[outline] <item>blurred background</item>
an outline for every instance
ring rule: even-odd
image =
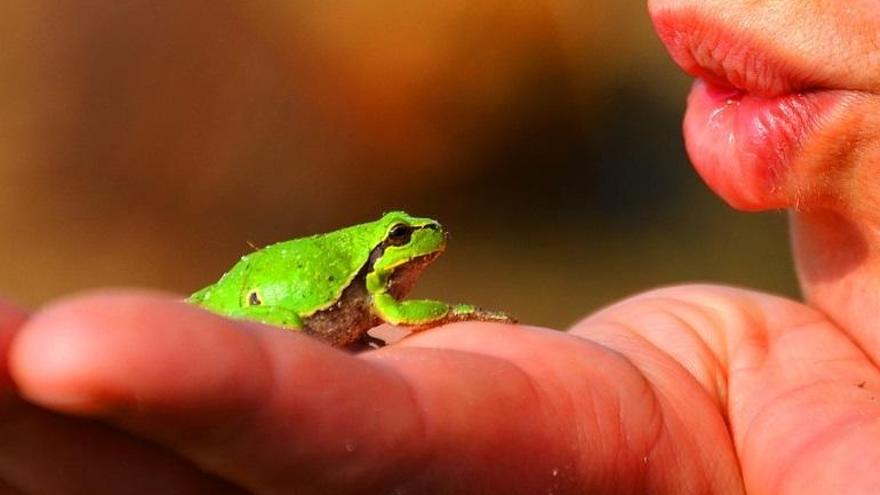
[[[397,0],[286,1],[278,0],[7,0],[0,18],[0,275],[0,293],[31,308],[65,294],[100,286],[144,286],[184,294],[212,282],[251,247],[373,219],[386,210],[399,209],[441,220],[454,234],[448,251],[426,274],[415,294],[507,310],[528,323],[565,327],[597,307],[638,291],[683,281],[713,281],[796,295],[783,214],[736,214],[708,192],[687,164],[679,129],[689,82],[669,60],[653,33],[643,2],[548,0],[446,0],[438,3]]]

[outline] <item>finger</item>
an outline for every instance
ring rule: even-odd
[[[646,373],[655,377],[665,361],[631,351],[633,338],[643,340],[685,368],[719,404],[719,412],[728,419],[749,494],[870,493],[880,484],[880,475],[874,468],[880,460],[877,394],[880,390],[880,374],[861,350],[820,313],[792,301],[746,291],[716,287],[697,286],[668,289],[639,296],[600,313],[580,324],[574,331],[624,352]]]
[[[54,494],[61,493],[75,494],[158,493],[207,494],[240,493],[239,489],[210,476],[158,446],[147,443],[93,421],[61,416],[27,403],[18,398],[5,364],[3,370],[4,396],[0,405],[0,487],[2,493]],[[9,347],[27,314],[6,303],[0,302],[0,357],[6,365]],[[37,352],[29,365],[39,367],[43,357]],[[48,342],[46,346],[51,347],[56,343]]]
[[[421,434],[420,417],[404,384],[394,373],[300,335],[254,325],[246,327],[168,298],[153,295],[107,294],[66,302],[35,317],[15,343],[12,359],[13,373],[26,396],[52,409],[103,418],[178,451],[210,471],[260,493],[346,493],[346,486],[369,486],[395,479],[414,461],[407,458]]]
[[[462,324],[423,334],[405,345],[357,357],[327,347],[305,337],[259,326],[243,332],[242,326],[176,302],[139,295],[96,296],[62,305],[34,319],[14,349],[14,372],[28,396],[49,406],[84,414],[98,415],[185,454],[202,466],[260,493],[539,493],[608,493],[673,490],[682,485],[701,491],[729,492],[737,483],[730,464],[695,474],[674,448],[675,443],[657,421],[656,405],[644,378],[621,354],[565,334],[500,325]],[[48,341],[65,343],[66,352],[47,356],[41,368],[27,368],[28,356],[41,351]],[[698,427],[714,442],[724,426],[711,417]],[[529,366],[500,355],[483,355],[479,350],[494,347],[533,363]],[[434,337],[444,349],[418,347]]]

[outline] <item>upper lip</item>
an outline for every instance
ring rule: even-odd
[[[653,17],[656,30],[676,63],[689,74],[717,85],[728,86],[756,96],[771,97],[817,89],[821,86],[810,78],[810,70],[795,60],[787,59],[766,39],[750,33],[736,31],[712,19],[707,18],[694,11],[680,11],[669,10],[656,13]]]

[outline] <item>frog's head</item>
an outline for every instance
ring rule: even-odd
[[[414,217],[402,211],[394,211],[385,214],[374,224],[377,231],[382,233],[381,241],[371,252],[369,264],[368,290],[372,292],[387,289],[399,297],[407,292],[425,267],[446,249],[447,233],[439,223],[433,219]]]

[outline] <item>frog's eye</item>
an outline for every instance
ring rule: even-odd
[[[256,306],[262,304],[262,302],[259,297],[258,293],[255,291],[253,291],[248,294],[248,304],[251,306]]]
[[[406,244],[410,241],[413,228],[404,224],[397,224],[391,228],[388,234],[387,241],[389,245],[396,246],[401,246]]]

